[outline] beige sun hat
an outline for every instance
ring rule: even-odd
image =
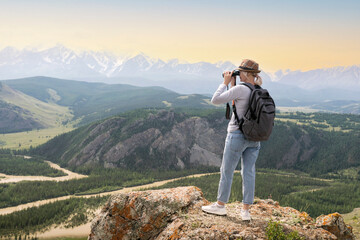
[[[244,59],[238,68],[241,71],[256,73],[260,73],[262,71],[260,70],[259,69],[259,64],[252,60],[248,59]]]

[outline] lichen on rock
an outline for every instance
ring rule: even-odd
[[[330,232],[331,232],[340,240],[355,239],[355,237],[353,233],[352,232],[352,227],[349,225],[345,224],[343,217],[338,212],[326,215],[322,215],[316,218],[316,226],[324,229]]]

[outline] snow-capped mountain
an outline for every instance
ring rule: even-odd
[[[355,65],[351,66],[345,67],[340,67],[326,68],[307,71],[306,72],[296,71],[278,72],[278,82],[281,83],[292,85],[305,89],[311,90],[329,88],[336,88],[345,89],[360,90],[360,65]]]
[[[99,81],[111,83],[125,83],[134,85],[147,86],[153,85],[162,86],[181,93],[212,93],[222,81],[221,73],[226,70],[232,70],[237,67],[232,62],[219,62],[215,63],[203,62],[192,63],[182,62],[177,59],[173,59],[166,62],[160,59],[151,58],[142,53],[132,56],[117,56],[111,53],[103,52],[86,51],[78,53],[61,45],[57,45],[51,48],[42,50],[34,49],[19,50],[12,47],[6,47],[0,51],[0,79],[10,79],[35,76],[45,76],[68,79],[90,81]],[[347,67],[339,67],[319,69],[308,71],[303,71],[280,70],[274,73],[261,72],[265,87],[277,89],[285,93],[283,86],[289,85],[304,90],[339,89],[350,90],[354,92],[360,92],[360,64]]]
[[[112,78],[121,77],[136,76],[151,77],[151,75],[161,75],[159,74],[173,75],[180,74],[200,76],[210,76],[214,74],[220,74],[225,69],[232,69],[236,66],[229,62],[224,62],[213,64],[205,62],[193,63],[181,63],[176,59],[165,62],[159,59],[151,58],[142,53],[135,56],[120,57],[109,53],[92,51],[77,53],[61,45],[43,50],[18,50],[11,47],[7,47],[0,51],[0,79],[7,79],[40,75],[63,78],[81,79],[88,78],[93,79],[99,77]]]

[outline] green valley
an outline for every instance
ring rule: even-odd
[[[61,106],[69,107],[73,111],[74,119],[80,119],[79,126],[96,120],[101,119],[123,112],[138,108],[152,108],[156,107],[163,108],[168,106],[175,107],[189,107],[212,108],[216,107],[208,102],[208,97],[196,94],[190,95],[186,95],[186,98],[179,94],[161,87],[138,87],[122,84],[115,84],[95,83],[67,80],[45,77],[34,77],[21,79],[2,81],[7,85],[14,89],[18,90],[43,102],[54,103]]]
[[[171,110],[167,109],[138,109],[82,126],[70,132],[60,135],[38,147],[14,152],[18,154],[28,154],[50,160],[79,173],[86,174],[88,178],[76,179],[62,182],[42,181],[0,184],[0,204],[3,208],[31,202],[64,196],[83,196],[113,191],[132,186],[139,186],[152,182],[200,173],[213,173],[199,178],[188,178],[169,183],[161,187],[171,187],[189,185],[195,185],[202,189],[207,199],[214,200],[219,179],[219,168],[227,124],[223,110],[209,109],[205,110],[180,108]],[[314,217],[318,215],[338,211],[342,213],[350,212],[360,205],[359,180],[359,120],[357,115],[350,115],[319,113],[278,113],[278,117],[270,140],[262,143],[262,148],[257,164],[256,197],[266,198],[270,196],[284,206],[290,206],[309,213]],[[231,201],[241,200],[241,176],[236,172],[233,187]],[[8,225],[7,233],[16,233],[16,226]],[[34,224],[33,230],[43,228],[41,224]],[[41,215],[43,210],[38,209],[32,214]],[[19,212],[20,216],[28,216],[28,212]],[[71,210],[68,214],[76,216],[75,210]],[[5,216],[0,221],[9,222]],[[53,204],[63,205],[62,200]],[[50,220],[44,225],[52,225]],[[49,217],[43,217],[46,222]]]
[[[87,90],[78,82],[69,82],[74,92],[67,92],[63,85],[65,80],[50,80],[59,81],[51,89],[47,86],[49,79],[35,78],[21,80],[17,86],[14,79],[11,87],[25,93],[38,101],[65,109],[70,115],[56,115],[51,112],[46,113],[55,118],[55,126],[19,133],[9,133],[0,135],[0,142],[6,142],[7,146],[13,146],[13,150],[1,150],[0,166],[1,172],[6,174],[60,176],[59,172],[45,164],[43,160],[49,160],[63,167],[88,176],[83,178],[59,182],[53,181],[27,181],[0,184],[0,208],[10,207],[42,200],[67,196],[85,197],[90,194],[97,194],[198,173],[213,173],[199,178],[188,178],[169,183],[161,187],[195,185],[202,189],[207,199],[214,201],[219,177],[218,173],[226,134],[227,121],[224,116],[224,108],[217,109],[208,103],[209,99],[199,95],[182,96],[160,88],[138,88],[124,85],[114,86],[111,90],[106,84],[94,85],[88,83]],[[265,198],[270,196],[284,206],[290,206],[309,213],[314,217],[323,213],[338,211],[342,213],[350,212],[360,205],[359,193],[360,170],[360,119],[359,115],[309,112],[278,112],[271,138],[262,144],[257,166],[256,197]],[[81,206],[90,209],[95,209],[106,201],[104,197],[88,201],[81,198],[63,200],[39,207],[0,216],[1,235],[25,234],[44,229],[54,224],[64,223],[73,226],[82,224],[90,219]],[[241,176],[236,172],[233,187],[231,201],[241,200]],[[15,103],[5,103],[6,108],[18,110]],[[22,232],[17,229],[23,228],[24,221],[31,221],[30,225]],[[34,158],[29,162],[17,155],[29,155]],[[29,83],[35,79],[40,81],[33,86]],[[144,106],[144,101],[158,108]],[[128,98],[140,100],[129,103]],[[22,108],[32,110],[23,103]],[[113,91],[120,93],[116,98]]]
[[[125,187],[136,186],[145,184],[161,180],[170,179],[203,172],[215,171],[215,168],[205,168],[207,167],[178,171],[162,171],[158,170],[142,172],[118,169],[95,169],[85,178],[58,182],[54,181],[23,181],[16,183],[8,183],[0,184],[0,208],[15,206],[31,202],[64,196],[94,194],[117,190]]]
[[[290,206],[309,213],[312,217],[316,217],[321,214],[326,214],[337,211],[342,213],[351,212],[353,208],[360,204],[360,199],[359,197],[360,189],[357,181],[348,181],[344,179],[328,179],[314,178],[305,173],[264,169],[258,169],[256,179],[256,197],[264,199],[271,198],[279,202],[283,206]],[[98,197],[96,198],[71,198],[50,203],[5,215],[0,216],[0,236],[5,236],[18,234],[31,235],[40,230],[44,230],[51,226],[61,224],[73,227],[86,223],[92,219],[92,212],[103,204],[107,197]],[[169,182],[155,189],[194,185],[202,189],[205,198],[211,201],[215,201],[219,178],[219,173],[213,173],[200,177],[190,177],[179,180]],[[240,173],[236,172],[234,178],[230,202],[242,200],[242,195],[241,186],[242,182]],[[23,225],[27,223],[26,227]]]

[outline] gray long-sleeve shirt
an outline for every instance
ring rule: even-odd
[[[214,104],[222,104],[235,100],[235,103],[236,109],[239,119],[241,119],[245,113],[248,107],[250,94],[251,94],[251,90],[246,86],[242,85],[239,85],[232,87],[227,91],[226,90],[226,85],[224,84],[220,84],[218,88],[214,94],[213,95],[211,102]],[[239,129],[234,114],[232,114],[230,121],[228,125],[227,132],[232,132]]]

